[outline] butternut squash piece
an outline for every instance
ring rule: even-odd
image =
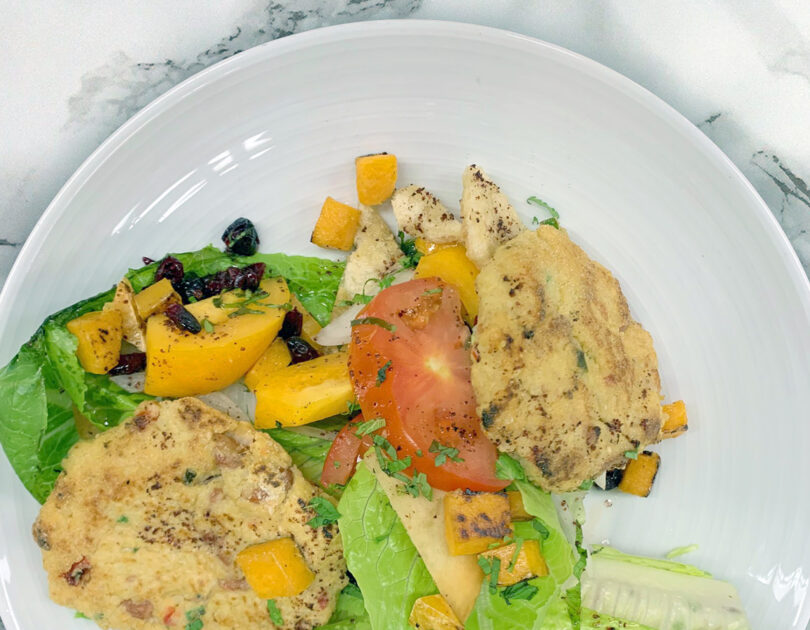
[[[277,337],[254,365],[247,373],[244,378],[245,385],[251,389],[255,389],[259,384],[272,378],[273,373],[288,366],[291,361],[291,356],[285,340]]]
[[[123,339],[141,351],[145,351],[145,324],[136,307],[134,291],[128,279],[124,278],[118,283],[113,301],[104,305],[103,310],[117,310],[121,313]]]
[[[463,626],[446,601],[440,594],[419,597],[414,603],[409,618],[410,625],[421,630],[463,630]]]
[[[348,403],[354,400],[354,393],[348,370],[348,352],[342,351],[286,367],[276,371],[270,379],[258,384],[256,390],[257,402],[255,424],[257,428],[273,428],[279,423],[283,426],[296,426],[306,424],[345,412]]]
[[[80,363],[85,371],[95,374],[104,374],[117,365],[119,358],[123,334],[121,313],[114,309],[89,312],[67,323],[67,329],[78,338],[78,345],[76,353]]]
[[[521,493],[518,491],[507,491],[507,495],[509,502],[511,517],[512,521],[529,521],[535,518],[525,510]]]
[[[254,298],[244,307],[247,313],[239,314],[239,308],[214,308],[210,312],[206,311],[214,303],[207,300],[188,305],[190,312],[196,307],[202,311],[213,325],[211,333],[204,328],[200,333],[194,334],[178,328],[162,313],[154,315],[147,320],[147,361],[145,379],[145,392],[152,395],[175,397],[208,393],[224,388],[242,377],[256,362],[273,341],[281,327],[286,310],[277,306],[289,302],[290,296],[285,280],[279,278],[268,278],[261,281],[260,288],[267,295]],[[222,304],[249,299],[235,291],[222,296]]]
[[[361,214],[359,210],[337,201],[331,197],[327,197],[322,207],[311,236],[311,242],[323,248],[332,248],[350,252],[353,246],[355,235],[359,226]]]
[[[680,400],[673,403],[669,404],[663,406],[664,417],[666,418],[661,430],[661,437],[665,439],[677,437],[688,430],[688,420],[684,401]]]
[[[450,554],[455,555],[477,554],[487,550],[491,545],[501,543],[504,537],[512,534],[509,501],[505,493],[478,492],[478,493],[455,491],[446,494],[444,498],[444,512],[445,534]]]
[[[500,560],[498,580],[499,585],[508,586],[529,578],[548,575],[548,569],[537,540],[524,540],[517,551],[518,543],[513,543],[482,552],[479,556],[492,560],[496,558]]]
[[[315,576],[307,564],[295,542],[289,536],[245,548],[237,554],[236,561],[253,591],[262,599],[271,599],[279,597],[290,597],[300,594],[311,584]]]
[[[180,296],[174,289],[170,282],[166,277],[159,281],[145,288],[134,296],[135,306],[138,313],[143,320],[147,319],[152,315],[160,311],[168,304],[172,302],[181,302]]]
[[[637,455],[637,459],[629,461],[626,467],[621,481],[618,486],[621,491],[643,497],[647,497],[651,490],[660,465],[660,457],[657,453],[646,451]]]
[[[436,243],[425,239],[421,237],[416,237],[414,240],[414,245],[418,251],[424,255],[429,254],[442,249],[458,245],[458,243]]]
[[[322,355],[325,351],[324,347],[318,344],[315,340],[315,336],[319,333],[322,328],[315,318],[313,317],[294,294],[291,294],[291,303],[293,308],[303,315],[301,337]]]
[[[415,278],[437,277],[455,287],[458,291],[469,322],[473,323],[478,313],[478,295],[475,288],[475,282],[479,272],[478,268],[466,255],[466,251],[463,245],[456,245],[448,247],[443,247],[423,256],[419,261],[415,270]]]
[[[397,177],[397,160],[395,155],[381,153],[377,154],[358,157],[355,161],[356,171],[356,184],[359,202],[364,205],[378,205],[391,197],[395,188]]]

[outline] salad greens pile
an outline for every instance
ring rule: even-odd
[[[88,312],[99,310],[114,298],[115,288],[111,289],[66,308],[49,317],[5,368],[0,371],[0,441],[12,466],[24,485],[38,501],[45,502],[61,469],[61,461],[79,437],[74,414],[82,415],[99,431],[116,425],[129,416],[140,403],[152,397],[145,394],[127,392],[105,375],[89,374],[82,369],[76,356],[77,339],[66,328],[67,322]],[[201,277],[235,266],[264,262],[272,275],[282,275],[304,306],[322,325],[328,321],[345,263],[316,258],[281,254],[256,254],[252,256],[235,256],[209,246],[197,251],[173,255],[183,263],[185,271]],[[136,292],[152,283],[158,266],[157,262],[129,271],[126,276]]]

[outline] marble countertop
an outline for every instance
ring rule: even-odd
[[[675,107],[712,139],[751,181],[779,221],[806,269],[810,272],[810,99],[810,4],[796,0],[658,0],[576,0],[222,0],[218,2],[146,0],[77,0],[48,4],[27,0],[4,0],[2,12],[0,82],[4,87],[0,108],[0,285],[5,279],[23,242],[47,205],[77,167],[114,130],[157,96],[205,67],[264,42],[317,27],[355,21],[395,18],[456,20],[504,28],[555,43],[592,58],[633,79]]]

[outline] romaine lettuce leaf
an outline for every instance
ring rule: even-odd
[[[354,476],[347,486],[338,506],[341,516],[338,522],[344,546],[344,553],[349,570],[355,577],[364,597],[372,628],[376,630],[410,630],[408,619],[413,604],[417,598],[439,592],[425,565],[375,477],[361,462]]]
[[[335,611],[327,624],[315,630],[371,630],[372,626],[365,608],[363,594],[355,584],[348,584],[339,595]]]
[[[318,437],[303,434],[283,428],[265,430],[265,431],[289,453],[294,464],[299,468],[306,479],[319,485],[325,459],[332,442]]]

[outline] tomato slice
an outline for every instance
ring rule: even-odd
[[[370,435],[366,435],[361,439],[355,434],[358,424],[363,421],[363,415],[358,415],[340,430],[327,453],[321,475],[321,483],[326,486],[333,483],[346,484],[354,473],[358,458],[363,456],[368,448],[372,445],[372,439]]]
[[[476,411],[474,393],[470,382],[469,331],[461,317],[461,303],[458,292],[451,286],[435,278],[423,278],[393,286],[382,291],[360,312],[353,328],[349,354],[349,369],[359,403],[365,418],[382,418],[387,422],[382,432],[397,450],[399,459],[410,456],[414,468],[425,474],[431,486],[444,490],[463,489],[486,491],[500,490],[509,483],[495,477],[496,449],[486,436]],[[437,467],[434,458],[445,453]]]

